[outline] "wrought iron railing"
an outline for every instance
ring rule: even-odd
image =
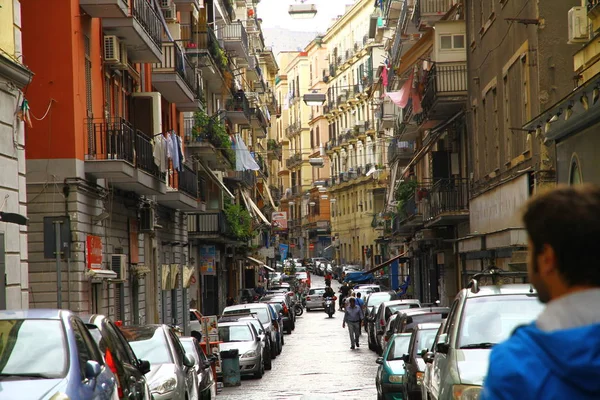
[[[436,179],[427,194],[428,205],[426,208],[423,216],[426,221],[434,218],[442,214],[463,211],[468,211],[469,201],[469,186],[468,179],[460,178]]]
[[[184,164],[183,170],[178,173],[179,180],[179,184],[178,189],[179,190],[190,195],[191,197],[198,198],[199,193],[198,190],[198,177],[196,171]]]
[[[249,102],[244,92],[240,90],[233,95],[233,98],[227,100],[226,105],[226,111],[239,111],[243,112],[247,119],[250,120],[251,119],[251,115]]]
[[[449,95],[466,95],[467,87],[467,68],[466,63],[456,64],[458,63],[434,63],[429,72],[426,81],[425,90],[422,101],[422,118],[426,118],[435,101],[438,96]]]
[[[249,48],[248,43],[248,36],[245,28],[241,22],[232,22],[232,23],[223,27],[220,31],[223,39],[228,41],[237,40],[241,41],[242,45],[246,52],[245,56],[246,56]],[[227,0],[224,2],[228,2]]]
[[[160,17],[153,7],[154,2],[149,2],[146,0],[133,0],[131,14],[137,20],[156,45],[160,47],[162,35],[162,26]]]
[[[162,72],[176,72],[196,95],[198,88],[197,76],[192,65],[190,63],[187,57],[183,53],[177,44],[170,42],[166,42],[162,44],[162,59],[160,63],[153,63],[153,70],[159,73]]]
[[[188,214],[188,234],[205,235],[218,235],[231,236],[231,231],[225,214],[221,211],[216,211],[214,212],[210,212],[199,214]]]

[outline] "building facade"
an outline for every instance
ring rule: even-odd
[[[4,138],[0,146],[0,156],[3,168],[0,190],[0,211],[4,213],[12,213],[27,217],[26,173],[25,162],[25,125],[27,121],[31,122],[31,115],[43,116],[45,105],[41,105],[26,115],[24,91],[32,79],[33,75],[26,65],[23,55],[21,35],[22,25],[20,1],[4,0],[0,2],[0,22],[4,28],[0,34],[0,136]],[[3,217],[0,226],[0,309],[27,309],[29,304],[28,250],[27,252],[28,227],[11,221]]]

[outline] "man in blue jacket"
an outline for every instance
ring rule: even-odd
[[[527,204],[523,220],[528,234],[529,251],[528,274],[531,282],[538,292],[539,300],[548,305],[534,323],[517,329],[508,340],[494,347],[491,353],[489,370],[481,394],[480,400],[513,399],[600,399],[600,266],[598,250],[600,246],[600,187],[587,185],[558,188],[536,197]]]

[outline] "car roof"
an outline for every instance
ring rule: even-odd
[[[250,304],[245,304],[229,306],[226,307],[225,310],[235,310],[257,308],[269,308],[268,304],[264,303],[248,303]]]
[[[251,323],[248,321],[226,321],[222,322],[219,322],[219,327],[228,326],[247,326],[249,327]]]
[[[384,307],[386,307],[399,304],[419,304],[419,300],[413,299],[402,299],[400,300],[392,300],[381,303]]]
[[[27,319],[51,319],[58,320],[63,317],[65,313],[70,314],[72,313],[68,310],[48,309],[30,309],[28,310],[4,310],[0,311],[0,320]]]
[[[395,313],[400,314],[404,314],[408,316],[414,316],[432,314],[438,314],[449,313],[449,308],[447,307],[439,307],[435,308],[416,308],[410,309],[400,310]]]
[[[531,284],[505,284],[501,285],[497,285],[479,286],[479,292],[474,292],[469,288],[462,289],[468,298],[474,297],[478,297],[498,295],[525,294],[533,294],[537,293]]]
[[[440,327],[441,323],[441,321],[439,322],[430,322],[418,324],[416,325],[416,329],[419,330],[428,330],[437,329]]]

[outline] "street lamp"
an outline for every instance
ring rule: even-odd
[[[303,99],[306,105],[309,106],[321,106],[325,103],[326,99],[326,95],[322,93],[318,93],[314,92],[312,93],[308,93],[303,95]]]

